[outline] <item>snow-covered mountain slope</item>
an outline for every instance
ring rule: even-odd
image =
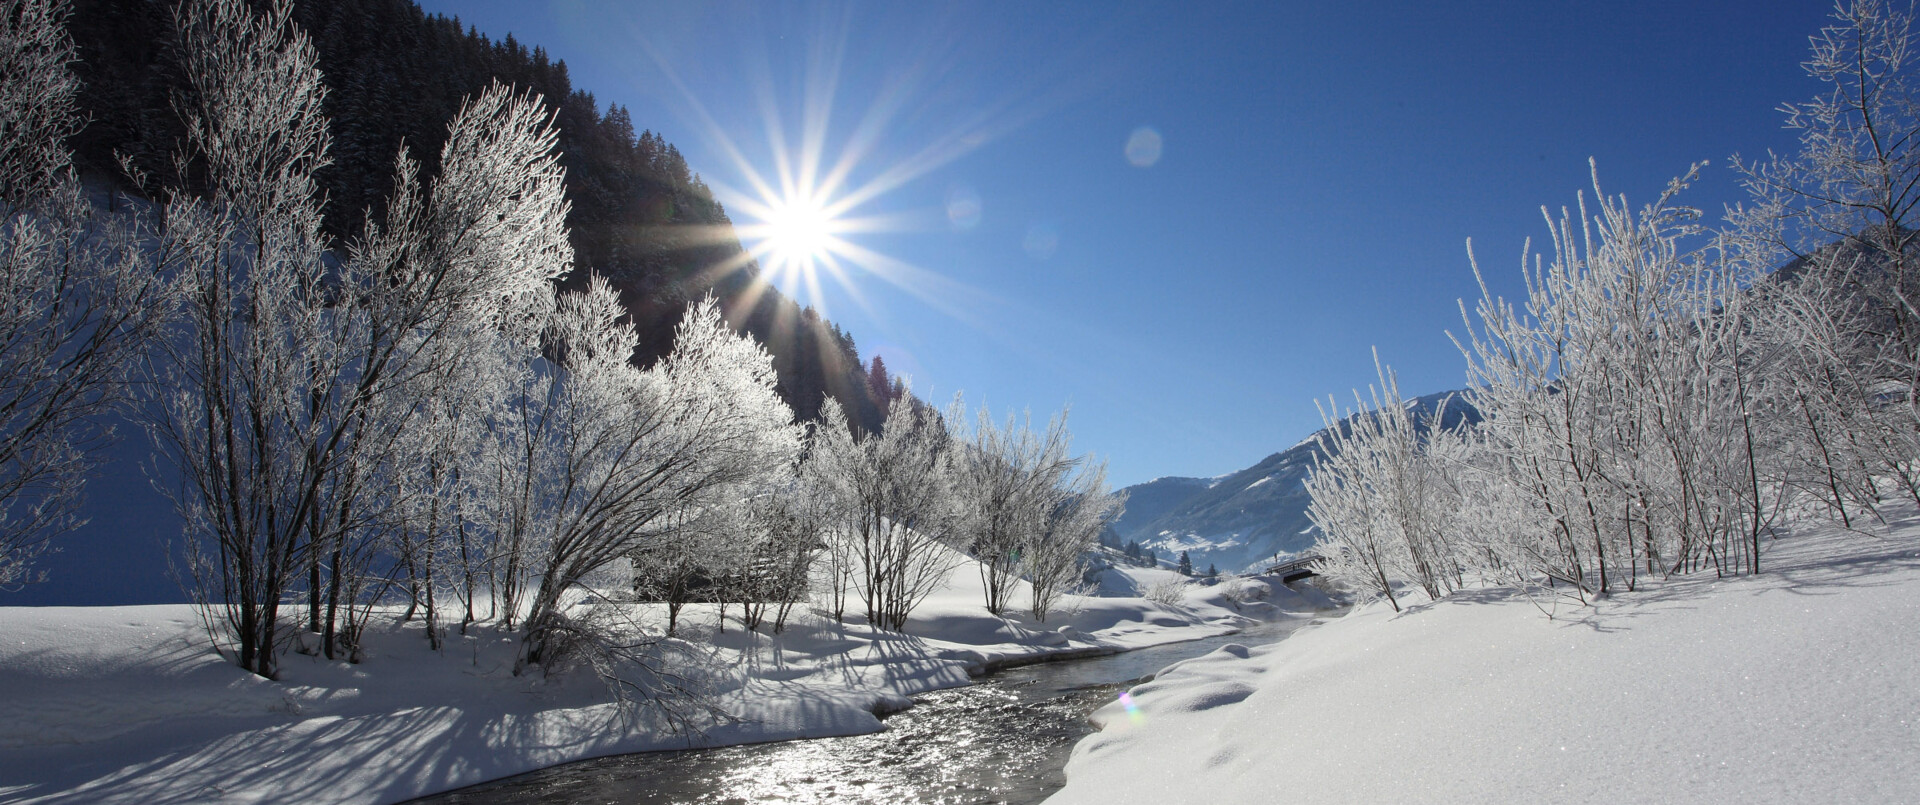
[[[1271,455],[1251,467],[1213,479],[1168,477],[1125,488],[1129,496],[1126,511],[1114,527],[1123,540],[1137,540],[1168,558],[1187,550],[1196,569],[1214,565],[1224,572],[1251,569],[1305,550],[1315,542],[1314,530],[1306,515],[1308,500],[1303,484],[1318,449],[1318,432],[1290,448]],[[1464,420],[1478,421],[1478,414],[1459,400],[1458,390],[1422,396],[1408,402],[1424,423],[1445,403],[1443,426],[1452,427]]]
[[[1198,494],[1212,487],[1219,479],[1167,476],[1125,488],[1128,495],[1123,516],[1116,527],[1129,522],[1149,522],[1159,519]]]

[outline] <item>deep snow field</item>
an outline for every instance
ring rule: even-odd
[[[1920,802],[1920,522],[1910,519],[1880,536],[1809,527],[1768,544],[1759,576],[1716,580],[1709,571],[1614,595],[1589,608],[1481,590],[1395,612],[1379,602],[1261,649],[1230,645],[1171,667],[1093,716],[1103,730],[1079,743],[1067,768],[1069,783],[1048,805],[1113,805],[1125,803],[1416,802],[1811,802],[1866,803]]]
[[[482,628],[466,638],[453,631],[443,653],[429,651],[422,627],[377,617],[365,662],[354,665],[289,652],[278,682],[252,676],[211,651],[196,612],[189,605],[0,608],[0,802],[174,803],[205,802],[393,802],[573,760],[627,752],[871,732],[882,728],[875,712],[906,707],[909,695],[963,684],[988,666],[1080,653],[1104,653],[1227,633],[1257,620],[1307,614],[1328,602],[1271,584],[1272,600],[1236,606],[1219,586],[1191,586],[1182,606],[1166,606],[1135,597],[1072,597],[1044,626],[1023,615],[1001,619],[985,613],[977,566],[967,562],[953,572],[950,585],[916,610],[906,635],[879,632],[859,622],[840,624],[798,608],[782,635],[743,633],[735,620],[717,635],[712,607],[688,606],[680,633],[710,655],[698,672],[718,693],[717,703],[740,721],[715,726],[702,736],[670,732],[654,720],[625,718],[590,671],[513,677],[514,637]],[[1171,570],[1109,570],[1108,591],[1143,590]]]

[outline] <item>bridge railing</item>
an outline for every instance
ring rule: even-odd
[[[1318,561],[1319,557],[1313,556],[1305,556],[1271,566],[1262,572],[1266,575],[1277,575],[1282,577],[1283,582],[1288,582],[1317,575],[1312,568],[1313,564]]]

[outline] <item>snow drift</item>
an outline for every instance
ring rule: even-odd
[[[1094,716],[1105,729],[1076,746],[1066,787],[1050,805],[1142,803],[1383,802],[1558,802],[1920,802],[1920,630],[1920,522],[1909,521],[1887,538],[1820,527],[1773,544],[1768,573],[1738,578],[1687,577],[1603,599],[1590,609],[1560,605],[1551,620],[1529,600],[1490,590],[1464,592],[1396,615],[1379,603],[1266,648],[1231,647],[1173,666]]]

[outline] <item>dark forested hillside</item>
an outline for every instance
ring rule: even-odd
[[[647,364],[665,354],[686,303],[714,291],[735,326],[752,333],[774,355],[782,395],[801,419],[817,418],[823,393],[842,401],[854,422],[876,427],[886,406],[876,405],[852,338],[836,326],[756,281],[757,267],[743,254],[725,210],[672,144],[634,122],[624,107],[600,104],[591,92],[571,86],[565,61],[508,37],[494,41],[452,19],[428,15],[409,0],[303,0],[294,4],[293,20],[313,38],[329,90],[333,164],[321,174],[329,233],[341,245],[352,241],[370,212],[377,214],[391,190],[394,159],[404,145],[432,176],[448,122],[465,99],[497,80],[541,95],[556,118],[571,210],[568,220],[577,263],[569,283],[581,283],[590,271],[606,277],[620,292],[642,337],[639,360]],[[74,141],[78,164],[88,174],[133,188],[117,162],[122,154],[156,186],[174,178],[173,155],[182,132],[172,99],[185,90],[170,38],[172,3],[151,0],[76,0],[71,26],[81,61],[74,67],[84,84],[81,105],[90,122]]]

